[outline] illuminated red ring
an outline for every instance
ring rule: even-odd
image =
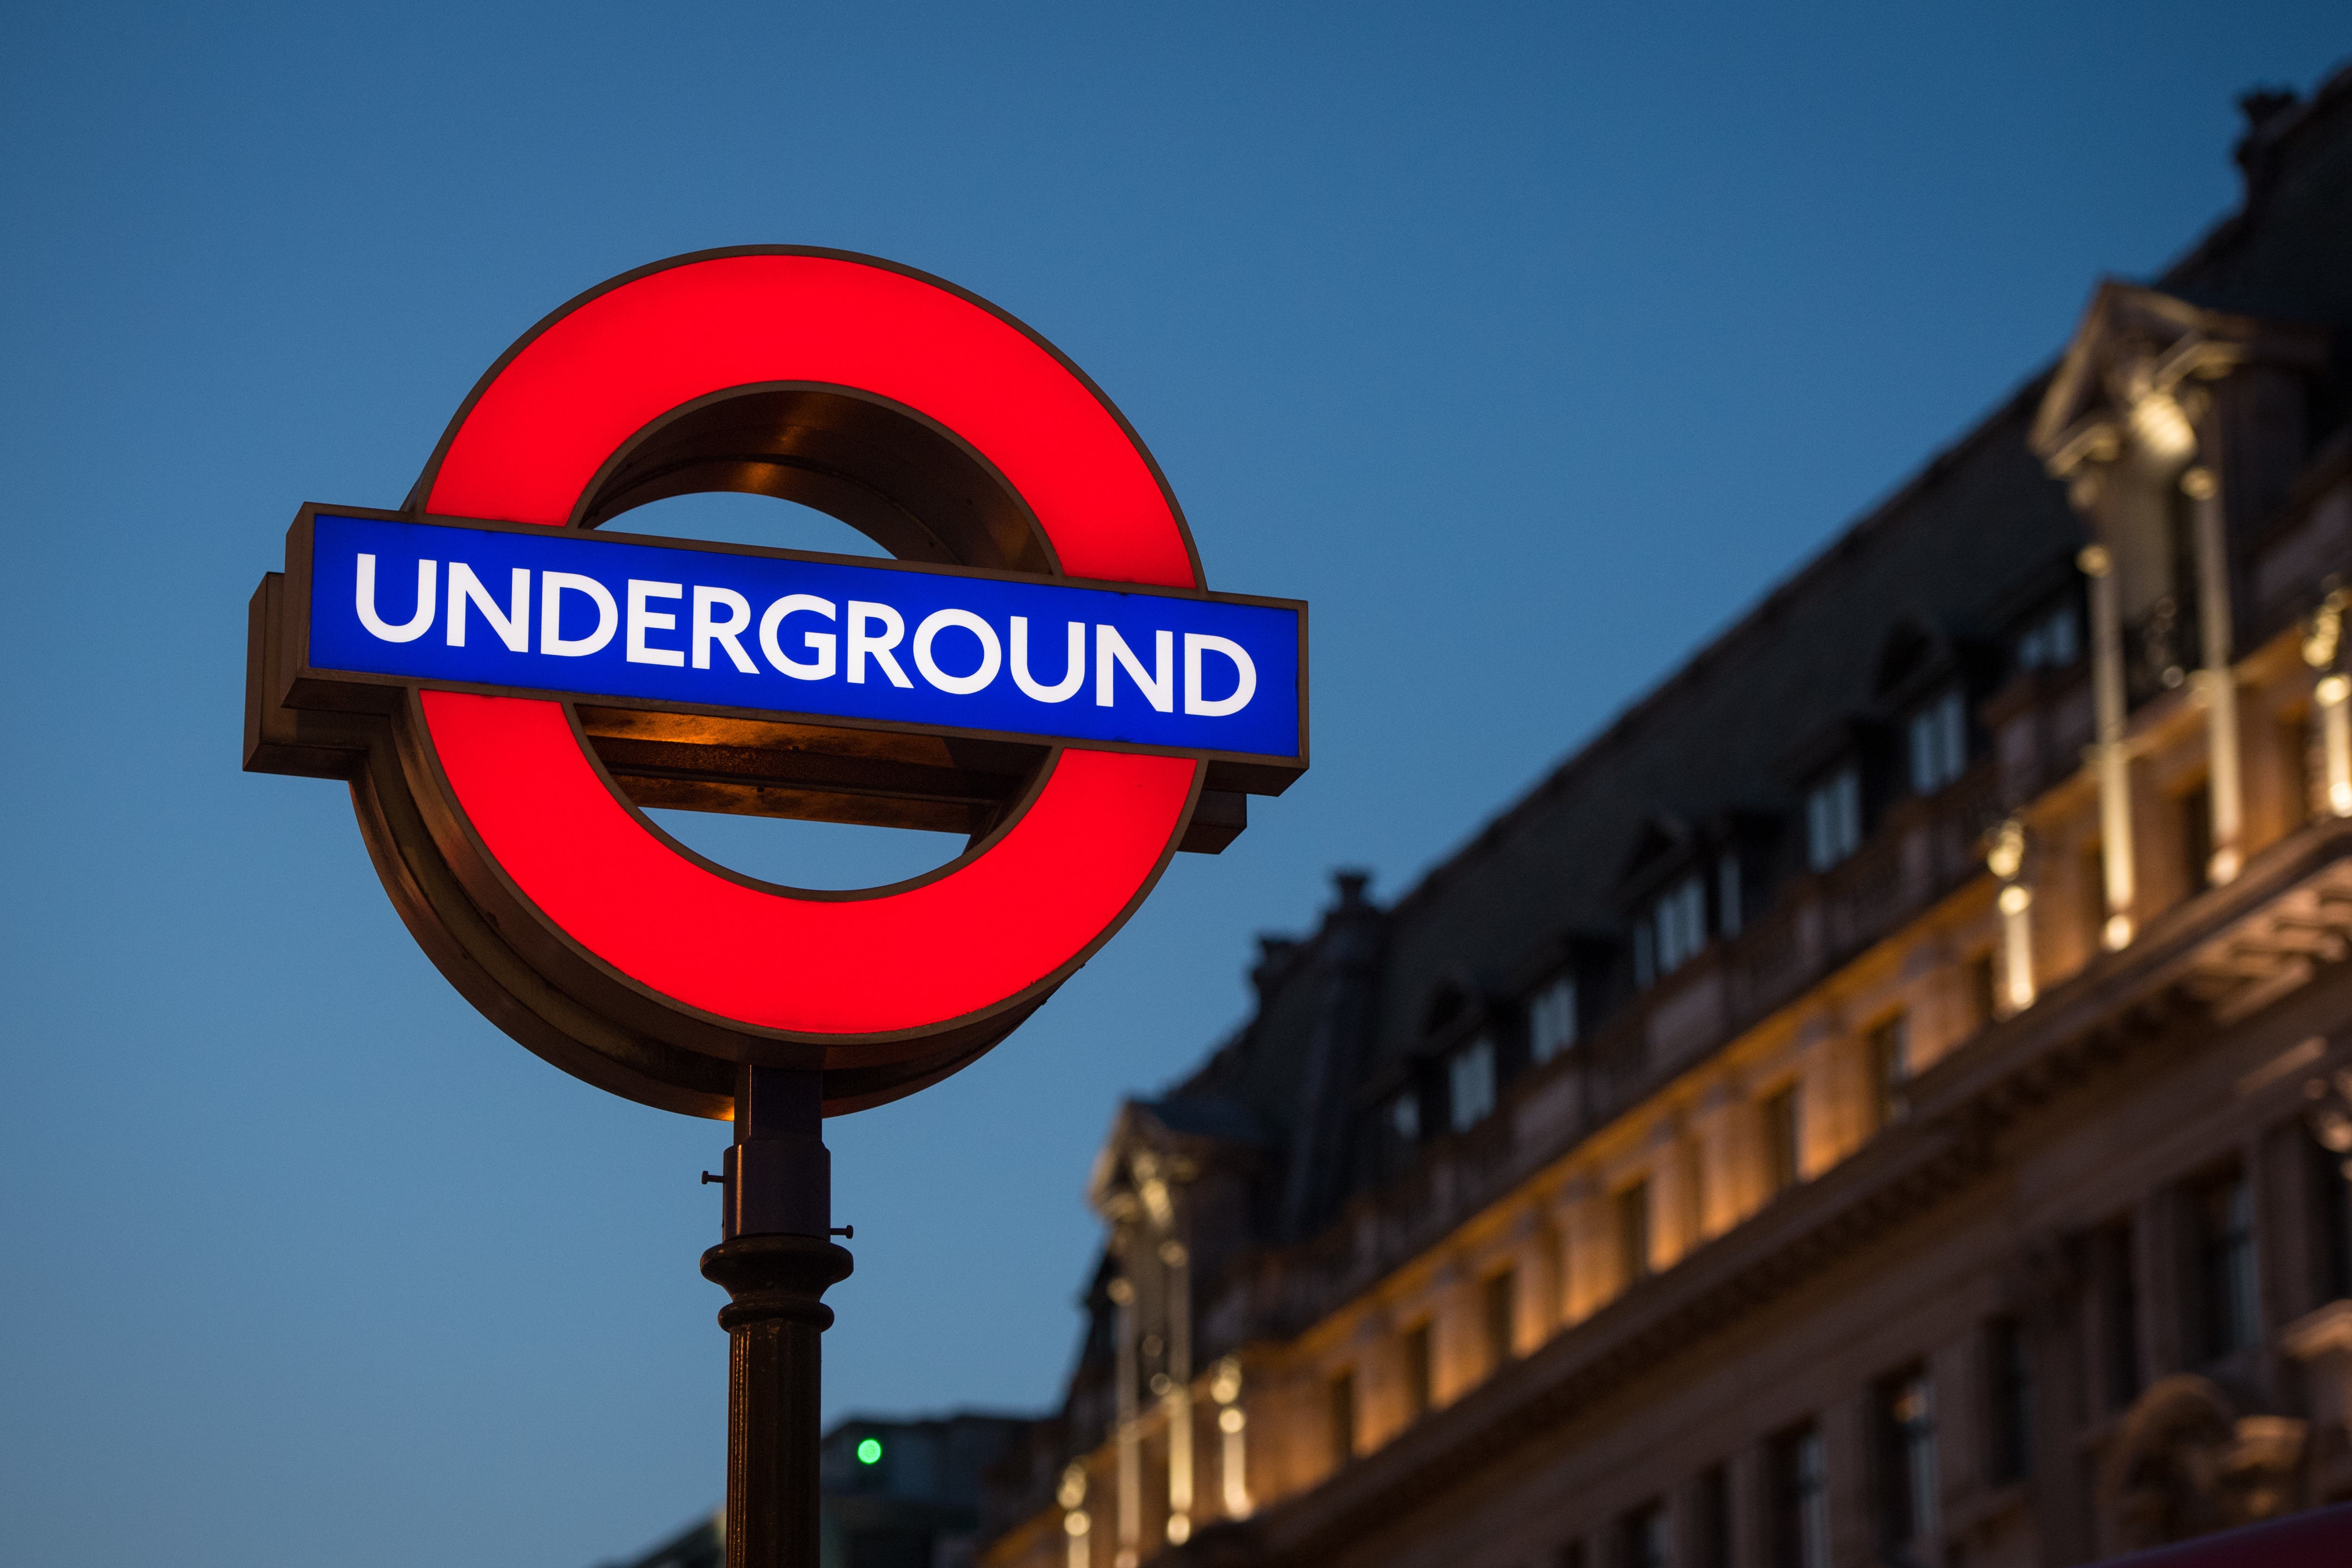
[[[981,851],[928,880],[864,895],[816,897],[720,875],[679,851],[614,795],[585,753],[560,703],[428,691],[421,696],[430,742],[455,800],[503,875],[572,942],[657,995],[739,1025],[809,1037],[921,1034],[997,1005],[1063,970],[1118,923],[1150,886],[1185,825],[1198,763],[1178,758],[1065,749],[1024,814]],[[425,512],[562,526],[607,458],[649,423],[687,403],[733,387],[779,382],[835,384],[887,397],[939,422],[987,458],[1028,504],[1066,574],[1162,585],[1201,585],[1187,533],[1155,468],[1122,421],[1081,374],[1014,321],[935,280],[838,253],[732,253],[656,267],[574,302],[536,328],[479,388],[418,487]]]

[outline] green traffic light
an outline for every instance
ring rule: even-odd
[[[883,1451],[882,1445],[878,1439],[870,1436],[859,1441],[856,1451],[858,1460],[863,1464],[871,1465],[879,1461]]]

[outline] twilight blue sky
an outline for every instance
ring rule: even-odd
[[[604,1098],[510,1045],[449,992],[402,931],[366,863],[340,785],[238,773],[244,603],[300,500],[396,506],[464,391],[519,331],[575,291],[649,259],[717,245],[791,240],[881,253],[977,289],[1051,336],[1112,394],[1157,452],[1192,519],[1213,585],[1314,603],[1316,769],[1222,858],[1184,857],[1123,936],[997,1054],[919,1099],[833,1124],[839,1215],[859,1227],[826,1367],[833,1411],[1042,1406],[1057,1395],[1094,1231],[1080,1198],[1088,1158],[1119,1097],[1177,1076],[1240,1016],[1252,933],[1308,923],[1343,863],[1391,895],[2053,353],[2099,275],[2147,275],[2233,204],[2234,95],[2261,83],[2307,88],[2352,47],[2344,11],[2321,4],[1075,6],[54,5],[13,7],[0,50],[0,465],[9,478],[0,627],[15,731],[0,859],[6,1008],[0,1148],[0,1558],[105,1567],[466,1563],[579,1568],[650,1542],[719,1494],[725,1343],[694,1261],[716,1228],[715,1199],[696,1183],[726,1131]],[[937,860],[934,839],[695,818],[679,831],[753,871],[853,887]],[[845,531],[776,503],[730,499],[656,508],[631,524],[838,548]]]

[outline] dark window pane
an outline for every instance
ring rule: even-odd
[[[1870,1030],[1867,1039],[1874,1130],[1885,1127],[1895,1121],[1900,1091],[1909,1077],[1909,1058],[1906,1018],[1899,1015]]]
[[[2209,790],[2201,787],[2179,796],[2180,829],[2186,886],[2192,894],[2210,887],[2210,864],[2213,847]]]
[[[1650,1187],[1645,1180],[1620,1191],[1615,1201],[1621,1283],[1630,1286],[1650,1273],[1651,1242]]]
[[[1912,1366],[1878,1383],[1876,1403],[1880,1458],[1878,1480],[1880,1535],[1892,1547],[1933,1538],[1938,1529],[1939,1477],[1937,1472],[1933,1386],[1923,1366]]]
[[[1768,1519],[1770,1568],[1829,1568],[1827,1506],[1823,1449],[1818,1427],[1810,1422],[1775,1436],[1767,1445]]]
[[[2130,1224],[2120,1221],[2101,1227],[2093,1235],[2091,1247],[2098,1306],[2099,1356],[2105,1408],[2112,1411],[2125,1408],[2137,1396],[2142,1384],[2136,1255]]]
[[[1700,1472],[1693,1490],[1692,1545],[1696,1558],[1695,1568],[1732,1568],[1732,1529],[1729,1478],[1727,1467],[1719,1462]]]
[[[1769,1177],[1771,1191],[1776,1194],[1795,1186],[1801,1176],[1801,1128],[1798,1086],[1792,1084],[1768,1097],[1762,1105]]]
[[[2196,1242],[2195,1261],[2202,1347],[2207,1359],[2220,1359],[2255,1343],[2258,1312],[2252,1194],[2242,1173],[2231,1172],[2192,1191],[2189,1201]]]
[[[2313,1140],[2305,1144],[2310,1152],[2315,1218],[2316,1227],[2314,1283],[2319,1301],[2325,1302],[2352,1296],[2352,1182],[2347,1182],[2344,1160]]]
[[[1433,1397],[1433,1373],[1431,1327],[1425,1321],[1406,1331],[1402,1345],[1408,1420],[1417,1420],[1430,1408]]]
[[[1618,1555],[1620,1568],[1668,1568],[1667,1516],[1663,1503],[1654,1500],[1626,1513],[1619,1522],[1620,1549]]]
[[[1994,956],[1988,952],[1970,960],[1968,965],[1967,977],[1973,1028],[1982,1028],[1995,1022],[1998,1016],[1998,995]]]
[[[1515,1271],[1507,1269],[1487,1278],[1483,1290],[1489,1370],[1498,1370],[1512,1359],[1515,1352],[1517,1279]]]
[[[1357,1431],[1355,1390],[1352,1373],[1344,1373],[1330,1380],[1328,1390],[1328,1404],[1330,1449],[1335,1470],[1356,1453]]]
[[[1990,1476],[1998,1483],[2024,1479],[2032,1468],[2032,1430],[2033,1391],[2031,1351],[2021,1322],[2004,1316],[1986,1325],[1986,1359],[1990,1424],[1988,1460]]]

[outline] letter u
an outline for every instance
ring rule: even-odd
[[[393,643],[404,643],[419,639],[432,625],[438,608],[436,591],[437,563],[433,560],[418,561],[416,605],[413,619],[400,626],[390,625],[376,611],[376,558],[373,553],[358,553],[354,605],[362,624],[377,639]]]

